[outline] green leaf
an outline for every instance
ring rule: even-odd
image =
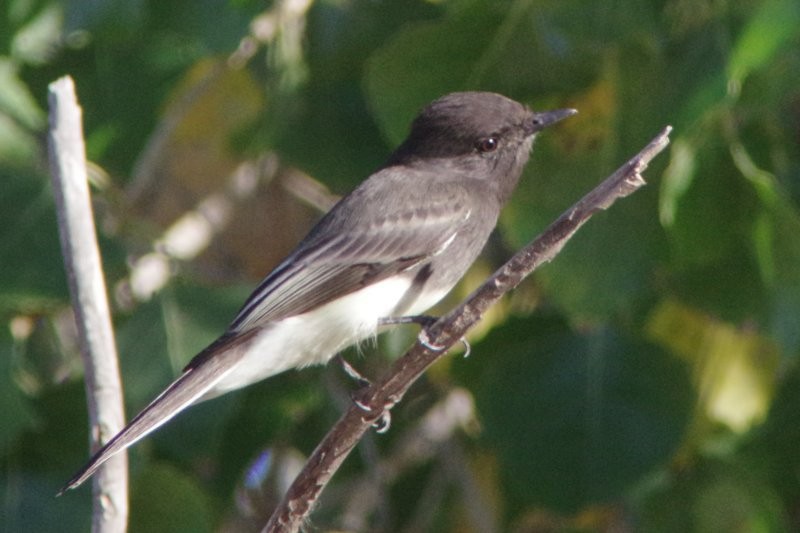
[[[367,0],[352,2],[314,2],[307,16],[307,44],[304,58],[310,73],[302,88],[293,93],[269,91],[268,114],[265,118],[261,143],[277,148],[284,162],[302,169],[321,181],[337,194],[348,192],[384,162],[392,146],[387,145],[370,112],[370,106],[364,93],[363,73],[365,61],[375,49],[387,41],[398,29],[441,13],[442,7],[424,1],[398,2],[375,2]],[[275,72],[267,80],[268,90],[271,82],[281,73]]]
[[[670,164],[662,176],[659,200],[659,210],[661,223],[666,229],[674,225],[678,204],[689,188],[696,173],[696,154],[691,144],[685,139],[679,137],[671,141]]]
[[[45,118],[43,111],[38,106],[29,89],[20,78],[17,65],[7,58],[0,57],[0,111],[12,118],[27,130],[39,130],[44,126]]]
[[[642,531],[745,531],[778,533],[790,531],[788,518],[783,511],[779,495],[766,481],[759,469],[743,461],[726,461],[713,458],[703,458],[698,462],[687,467],[678,475],[666,476],[656,488],[647,492],[638,505],[640,513],[639,522]]]
[[[684,176],[689,183],[683,194],[672,199],[673,224],[668,228],[673,255],[680,266],[703,265],[712,264],[729,254],[736,253],[736,248],[740,246],[742,236],[747,233],[758,205],[756,196],[747,184],[739,176],[730,159],[727,144],[719,138],[710,138],[704,142],[695,140],[694,152],[703,154],[697,158],[693,178]],[[688,166],[684,171],[692,170]]]
[[[530,317],[493,330],[484,342],[491,345],[494,355],[480,354],[482,347],[476,345],[470,366],[480,359],[480,368],[468,369],[476,381],[475,396],[486,445],[498,452],[505,489],[515,502],[531,505],[543,505],[564,511],[575,511],[583,506],[610,501],[622,495],[625,488],[672,455],[680,441],[691,410],[693,396],[684,365],[655,346],[623,335],[607,327],[582,335],[572,332],[561,321],[539,317]]]
[[[0,279],[0,308],[25,309],[36,309],[55,300],[63,301],[67,299],[66,277],[60,252],[60,246],[54,204],[49,182],[44,177],[25,172],[18,172],[0,167],[0,180],[3,184],[3,192],[0,196],[0,262],[4,272]]]
[[[14,342],[11,337],[8,325],[4,324],[0,331],[0,456],[4,455],[25,429],[32,429],[38,421],[34,412],[28,404],[26,397],[14,379],[15,373],[14,364],[16,360]]]
[[[755,15],[748,22],[746,27],[733,47],[727,67],[728,78],[734,83],[739,84],[754,70],[760,68],[773,59],[776,53],[796,38],[797,28],[800,23],[800,3],[794,0],[768,0],[761,2]]]
[[[399,144],[408,132],[410,122],[422,106],[446,93],[469,88],[468,81],[482,55],[497,32],[500,21],[494,12],[464,9],[456,16],[447,17],[442,21],[418,23],[397,33],[390,43],[372,55],[367,65],[366,90],[377,120],[383,131],[393,145]],[[413,76],[412,72],[426,71],[427,76]]]
[[[214,531],[214,515],[210,500],[193,479],[173,467],[161,464],[152,466],[139,474],[135,480],[131,493],[130,532],[163,533],[198,533]]]

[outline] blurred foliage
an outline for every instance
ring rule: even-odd
[[[581,113],[540,136],[525,175],[490,246],[450,305],[568,206],[637,151],[667,123],[675,127],[671,148],[645,173],[651,185],[591,220],[561,253],[486,318],[469,359],[446,357],[396,409],[391,433],[368,436],[326,490],[312,525],[362,531],[795,531],[800,529],[800,136],[800,4],[795,0],[438,1],[310,0],[99,1],[7,0],[0,11],[0,312],[0,527],[4,531],[86,531],[91,520],[88,487],[54,500],[53,494],[86,457],[86,420],[81,370],[59,245],[46,156],[47,84],[65,73],[74,77],[83,109],[98,227],[112,301],[129,415],[160,391],[193,354],[220,333],[254,284],[307,232],[328,197],[309,176],[341,195],[367,176],[403,136],[418,107],[451,90],[493,90],[540,109],[571,106]],[[132,450],[131,531],[258,531],[295,469],[339,415],[351,386],[333,365],[280,376],[192,409]],[[356,363],[368,374],[380,375],[414,332],[398,330]],[[454,390],[468,391],[463,419],[433,417]],[[198,218],[211,221],[208,235],[186,232]]]

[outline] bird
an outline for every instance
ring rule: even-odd
[[[176,379],[100,449],[66,484],[59,494],[82,485],[109,458],[135,444],[193,404],[238,389],[290,369],[326,363],[341,350],[377,335],[380,325],[393,319],[418,316],[438,302],[455,286],[480,253],[496,225],[501,210],[512,195],[530,155],[534,139],[541,130],[578,112],[571,108],[536,113],[523,104],[496,93],[472,91],[447,94],[426,105],[413,120],[407,137],[377,170],[327,212],[300,243],[255,289],[222,335],[194,357]]]

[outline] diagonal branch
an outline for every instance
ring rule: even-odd
[[[74,85],[71,77],[63,77],[49,85],[50,126],[49,137],[49,155],[61,244],[79,336],[86,377],[85,381],[90,424],[91,449],[96,449],[124,426],[124,415],[121,385],[107,295],[97,241],[88,183],[82,125],[82,112],[77,102]],[[128,510],[127,493],[127,456],[123,453],[109,460],[98,472],[94,479],[92,531],[96,533],[116,533],[126,531]]]
[[[393,366],[385,378],[369,387],[359,394],[359,406],[353,405],[343,415],[317,447],[262,531],[268,533],[297,532],[307,519],[322,490],[371,425],[403,398],[408,389],[427,369],[480,320],[484,312],[504,294],[515,287],[536,268],[553,259],[575,232],[597,211],[607,209],[618,199],[630,194],[646,183],[641,175],[651,160],[668,145],[671,127],[667,126],[639,153],[563,214],[538,237],[517,253],[474,292],[460,305],[423,332],[427,342],[417,341]],[[433,350],[431,345],[441,349]]]

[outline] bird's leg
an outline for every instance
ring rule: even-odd
[[[444,347],[433,344],[430,340],[427,333],[427,328],[434,324],[439,318],[429,315],[410,315],[412,316],[386,317],[379,319],[379,325],[392,325],[409,324],[413,323],[421,326],[421,330],[419,336],[419,342],[432,351],[438,352],[442,351]],[[471,352],[471,346],[465,337],[461,337],[460,341],[462,342],[465,348],[465,352],[464,357],[468,357]]]
[[[428,349],[439,352],[445,348],[434,344],[429,340],[426,330],[439,319],[430,315],[409,315],[411,316],[383,317],[378,320],[378,326],[413,324],[417,324],[421,326],[419,337],[420,342]],[[391,423],[391,409],[397,402],[393,400],[384,405],[381,413],[372,425],[376,428],[377,433],[385,433],[389,430]],[[336,355],[339,362],[346,373],[352,378],[357,381],[362,389],[372,383],[361,374],[340,355]],[[351,397],[355,405],[362,410],[368,413],[372,412],[372,408],[358,398],[360,390],[355,392]],[[462,337],[460,341],[465,345],[465,358],[471,353],[471,347],[466,338]]]
[[[391,325],[408,324],[413,323],[420,324],[423,328],[421,333],[424,337],[420,341],[428,348],[435,351],[441,351],[442,348],[436,346],[428,342],[425,333],[425,328],[433,324],[438,318],[428,315],[417,315],[413,316],[387,317],[378,319],[378,326]],[[341,354],[337,354],[335,357],[347,375],[356,381],[361,388],[371,385],[371,382],[350,364]]]
[[[370,380],[365,377],[352,366],[341,354],[337,354],[336,357],[346,374],[356,381],[360,388],[351,394],[351,399],[355,405],[363,411],[368,413],[373,412],[371,408],[359,399],[360,393],[364,391],[371,384]],[[394,403],[383,407],[381,413],[372,425],[376,428],[376,432],[381,434],[385,433],[389,430],[391,423],[391,417],[390,410]]]
[[[417,324],[421,326],[421,330],[419,336],[419,340],[423,345],[431,350],[438,352],[443,350],[443,347],[433,344],[430,340],[427,334],[427,328],[437,321],[437,317],[429,315],[410,315],[412,316],[386,317],[379,319],[379,326],[390,325]]]
[[[386,325],[417,324],[425,328],[429,327],[438,320],[438,317],[430,315],[412,315],[408,316],[388,317],[380,318],[378,322],[379,326]]]
[[[353,367],[341,354],[337,354],[336,358],[342,367],[346,374],[356,381],[359,387],[363,388],[371,385],[371,382]]]

